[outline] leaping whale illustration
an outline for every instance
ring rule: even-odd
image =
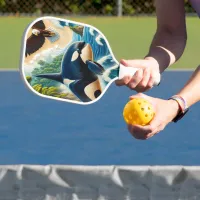
[[[36,75],[36,77],[46,78],[48,79],[55,80],[64,84],[68,86],[73,93],[83,102],[88,102],[98,97],[101,93],[102,92],[100,84],[98,77],[98,75],[102,75],[105,70],[104,69],[100,64],[89,59],[81,57],[84,51],[84,50],[88,44],[84,42],[73,42],[68,48],[63,57],[63,59],[61,65],[61,72],[59,73],[44,74]]]

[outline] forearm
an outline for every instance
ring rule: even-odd
[[[189,80],[186,84],[178,93],[178,95],[182,96],[186,101],[188,106],[190,107],[191,106],[199,101],[200,101],[200,65],[195,71]]]
[[[186,24],[185,15],[184,0],[155,0],[156,13],[157,19],[157,30],[152,41],[147,57],[153,58],[158,61],[159,67],[161,73],[168,67],[174,63],[180,58],[184,51],[186,44],[187,37]]]
[[[153,39],[147,56],[145,57],[149,58],[153,58],[158,61],[160,71],[161,73],[168,67],[175,63],[182,55],[184,51],[186,45],[187,37],[186,33],[183,29],[183,31],[177,31],[172,32],[165,30],[160,30],[162,31],[157,31]]]

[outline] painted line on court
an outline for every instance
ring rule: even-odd
[[[182,72],[187,71],[194,71],[196,69],[194,68],[195,69],[191,68],[181,68],[183,69],[179,68],[181,69],[168,69],[165,71],[175,72],[179,72],[184,71]]]
[[[196,69],[194,68],[195,69],[189,68],[181,68],[179,69],[168,69],[165,71],[174,72],[179,72],[184,71],[182,72],[187,71],[193,71]],[[6,69],[2,68],[1,67],[0,72],[16,72],[20,70],[18,69],[8,69],[4,68]]]
[[[6,69],[2,68],[1,67],[0,72],[15,72],[20,70],[18,69],[8,69],[4,68]]]

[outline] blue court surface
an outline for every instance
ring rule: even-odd
[[[0,89],[1,93],[0,108],[0,164],[39,164],[43,165],[48,164],[85,165],[200,165],[200,104],[194,105],[184,119],[177,124],[171,123],[165,130],[149,140],[145,141],[135,140],[128,132],[124,121],[122,115],[123,108],[131,94],[136,94],[125,87],[118,87],[113,83],[101,100],[91,105],[85,106],[56,101],[37,96],[27,89],[22,80],[18,71],[10,72],[0,72]],[[181,88],[191,75],[192,71],[185,71],[175,72],[169,71],[164,73],[161,85],[148,92],[148,94],[157,97],[167,98],[174,94]]]

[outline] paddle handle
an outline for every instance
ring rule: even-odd
[[[125,76],[133,76],[136,72],[138,69],[138,68],[131,67],[127,67],[121,64],[120,63],[119,74],[119,79],[121,79]],[[160,73],[158,73],[154,78],[154,86],[155,86],[159,85],[161,78]]]

